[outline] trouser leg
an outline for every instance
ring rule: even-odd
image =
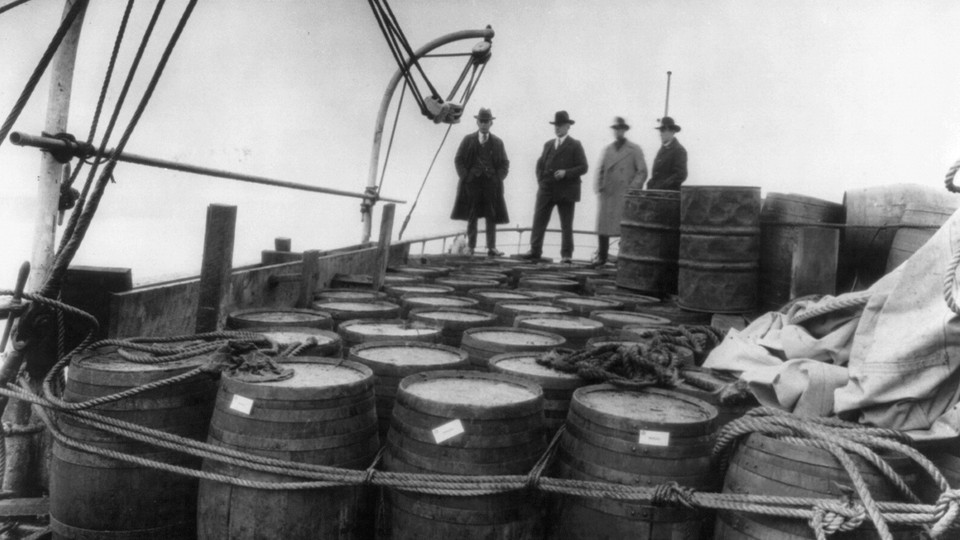
[[[533,221],[530,245],[530,250],[534,255],[538,255],[542,254],[545,233],[555,203],[549,197],[538,191],[535,204],[535,209]]]
[[[609,253],[609,249],[610,237],[607,235],[598,235],[598,260],[601,262],[606,262]]]
[[[573,248],[573,226],[575,202],[571,201],[562,201],[557,203],[558,214],[560,218],[562,235],[561,240],[561,257],[568,258],[572,258]]]
[[[467,231],[468,247],[471,249],[475,249],[476,245],[477,235],[477,226],[478,220],[476,216],[470,216],[467,221]]]
[[[488,251],[496,249],[496,225],[495,220],[488,217],[485,219],[486,229],[485,233],[486,235],[486,243]]]

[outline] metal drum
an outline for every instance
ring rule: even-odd
[[[620,249],[617,259],[617,270],[616,283],[620,287],[658,295],[673,293],[677,291],[678,261],[680,234],[680,192],[667,190],[640,190],[632,189],[627,192],[621,229]]]

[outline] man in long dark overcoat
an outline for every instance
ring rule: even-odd
[[[682,130],[671,117],[666,116],[661,119],[661,124],[655,129],[659,129],[662,144],[655,157],[650,178],[647,183],[646,189],[679,191],[681,185],[686,179],[688,174],[687,167],[687,152],[674,135]]]
[[[467,221],[468,247],[472,256],[476,247],[478,218],[485,217],[487,250],[487,256],[497,256],[504,255],[496,249],[496,225],[508,223],[509,217],[504,198],[503,182],[509,171],[509,162],[502,139],[490,133],[494,118],[489,109],[482,108],[476,116],[478,131],[464,137],[455,155],[455,164],[459,179],[456,198],[450,219]]]
[[[536,165],[536,175],[538,186],[529,252],[522,257],[533,260],[541,258],[545,232],[552,213],[553,207],[557,207],[561,228],[561,263],[570,263],[573,251],[573,226],[575,203],[580,200],[581,190],[581,176],[587,172],[588,164],[583,147],[580,142],[567,135],[570,127],[574,122],[565,111],[557,111],[553,122],[556,138],[546,142]]]

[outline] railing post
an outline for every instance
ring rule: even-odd
[[[212,204],[207,207],[206,228],[200,282],[200,290],[195,329],[196,333],[214,332],[218,329],[220,320],[225,314],[221,313],[222,302],[230,293],[232,264],[237,207]]]

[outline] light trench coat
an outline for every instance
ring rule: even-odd
[[[628,190],[632,188],[641,189],[648,175],[643,152],[639,146],[627,139],[619,150],[614,143],[607,146],[603,154],[594,185],[594,191],[598,197],[597,222],[597,234],[609,236],[619,236],[625,198]]]

